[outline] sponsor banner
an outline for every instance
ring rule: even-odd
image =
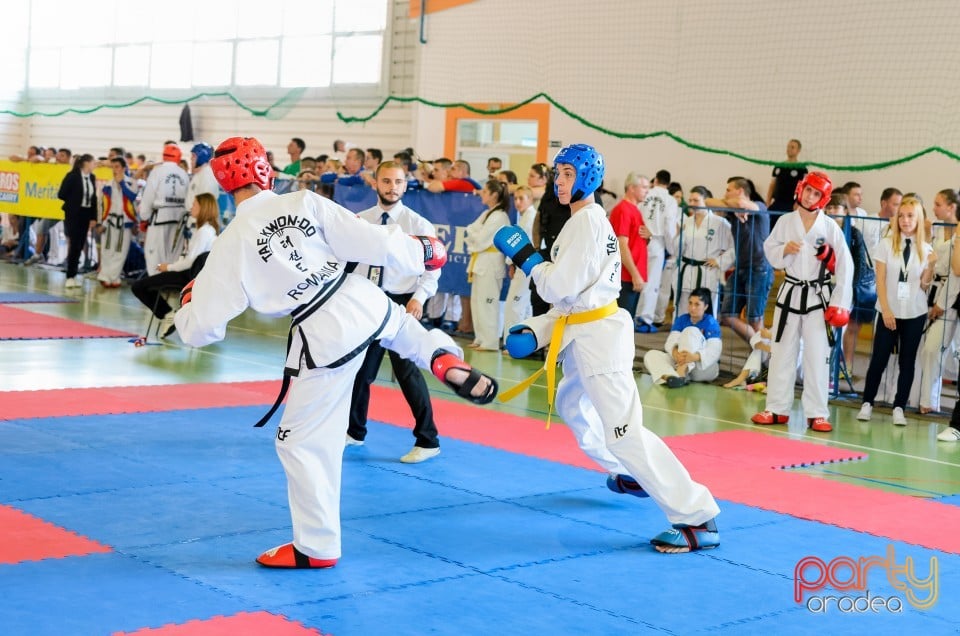
[[[0,161],[0,213],[15,214],[21,216],[63,219],[62,202],[56,197],[64,177],[70,170],[70,165],[23,162]],[[94,171],[99,191],[101,184],[112,178],[112,171],[108,168],[99,168]]]

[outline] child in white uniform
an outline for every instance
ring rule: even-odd
[[[853,263],[842,231],[836,223],[822,213],[832,194],[832,183],[823,172],[810,172],[798,183],[796,193],[797,209],[782,216],[764,243],[764,253],[773,267],[785,270],[785,279],[777,295],[766,399],[766,409],[750,418],[755,424],[787,424],[793,400],[798,358],[802,355],[803,387],[802,404],[808,427],[816,432],[829,432],[833,428],[828,419],[829,363],[832,329],[848,323],[852,298]],[[829,285],[830,273],[836,274],[836,285],[831,292]]]
[[[470,304],[475,337],[469,347],[483,351],[499,351],[502,315],[501,308],[501,290],[506,271],[504,259],[493,246],[493,235],[501,228],[509,224],[507,213],[509,198],[508,185],[492,179],[481,190],[480,197],[487,209],[473,222],[467,226],[465,241],[470,257],[468,272],[471,282]]]
[[[666,444],[643,425],[642,407],[632,370],[634,347],[632,316],[617,307],[621,263],[617,238],[602,207],[593,202],[592,193],[600,186],[604,171],[603,159],[592,147],[580,144],[563,148],[555,158],[557,197],[562,204],[570,204],[571,214],[552,247],[552,262],[544,262],[520,227],[506,227],[498,233],[495,244],[532,278],[542,299],[553,304],[550,311],[511,328],[506,347],[513,357],[523,357],[549,344],[547,359],[548,401],[552,402],[553,367],[560,358],[564,375],[557,388],[556,407],[586,452],[605,453],[621,463],[628,473],[607,482],[610,489],[651,496],[674,526],[651,540],[659,552],[685,552],[719,546],[719,535],[714,519],[720,510],[706,486],[695,482]]]

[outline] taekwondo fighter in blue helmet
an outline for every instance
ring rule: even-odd
[[[217,198],[221,192],[213,172],[210,162],[213,157],[214,149],[210,144],[201,142],[194,145],[191,150],[193,164],[185,202],[186,210],[190,210],[197,195],[203,193],[208,193]]]
[[[552,262],[544,262],[519,226],[505,227],[496,234],[495,245],[533,280],[541,297],[552,305],[551,311],[511,327],[506,349],[515,357],[525,357],[541,347],[547,347],[548,401],[553,408],[553,377],[558,359],[564,372],[556,391],[556,409],[574,433],[582,449],[611,473],[606,483],[611,490],[654,499],[673,526],[651,540],[657,551],[669,553],[686,552],[719,546],[719,535],[715,521],[720,509],[708,489],[693,480],[669,447],[643,424],[642,406],[632,370],[634,351],[633,318],[616,304],[620,289],[621,258],[616,237],[603,208],[594,202],[592,195],[604,177],[604,159],[592,146],[577,144],[563,148],[555,157],[555,190],[561,204],[570,204],[571,216],[552,246]],[[501,393],[501,400],[511,399],[517,390]]]
[[[228,322],[249,308],[269,316],[291,316],[283,388],[270,412],[258,425],[263,424],[278,407],[288,386],[290,394],[274,440],[287,479],[293,541],[261,553],[256,562],[268,568],[326,568],[334,566],[341,555],[340,501],[341,469],[353,384],[367,347],[374,341],[427,369],[463,397],[475,403],[488,403],[496,394],[496,382],[463,362],[461,349],[441,330],[429,331],[366,277],[347,272],[347,262],[386,267],[403,275],[416,276],[441,267],[446,260],[445,245],[433,236],[408,236],[398,224],[374,225],[308,189],[278,196],[270,188],[274,176],[263,147],[256,139],[235,137],[221,143],[211,161],[217,181],[236,201],[236,217],[214,243],[202,271],[183,290],[175,322],[183,342],[200,347],[224,339]]]

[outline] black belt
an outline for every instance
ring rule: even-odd
[[[927,301],[928,307],[933,307],[935,303],[936,297],[939,287],[939,283],[940,283],[947,278],[945,275],[936,275],[931,283],[928,293]]]
[[[789,313],[804,315],[818,309],[826,310],[828,303],[823,293],[824,289],[829,286],[829,280],[821,279],[811,281],[798,279],[788,274],[785,278],[784,285],[791,285],[783,300],[778,300],[776,305],[781,311],[775,336],[775,343],[780,341]],[[797,287],[801,288],[800,308],[791,307],[792,294]],[[812,289],[815,296],[811,304],[809,296]],[[832,330],[827,330],[830,336],[832,341]]]
[[[703,268],[706,264],[706,261],[692,259],[685,257],[681,257],[681,267],[680,274],[681,286],[682,284],[687,266],[693,266],[697,267],[696,283],[693,288],[694,289],[700,288],[702,286]]]
[[[330,282],[315,295],[313,299],[297,308],[292,315],[291,327],[288,336],[286,351],[289,356],[294,331],[305,320],[324,304],[342,284],[346,278],[345,274],[341,273],[340,277]],[[388,306],[387,312],[377,329],[366,341],[338,359],[328,364],[324,368],[337,368],[347,363],[368,348],[371,343],[379,337],[388,322],[392,309]],[[299,374],[299,369],[285,368],[281,386],[277,398],[269,410],[254,426],[262,427],[269,421],[285,398],[288,391],[291,377]],[[310,353],[307,339],[301,331],[300,335],[304,348],[303,355],[309,369],[317,368]]]

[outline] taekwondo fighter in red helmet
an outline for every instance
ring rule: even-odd
[[[798,183],[795,196],[797,208],[779,220],[764,243],[766,257],[774,269],[784,269],[785,279],[777,294],[765,410],[752,416],[752,421],[759,425],[786,424],[793,404],[797,362],[802,344],[803,393],[802,405],[809,429],[819,432],[831,432],[832,426],[828,419],[829,361],[833,329],[845,326],[849,320],[852,297],[853,262],[841,228],[822,212],[831,198],[832,184],[825,172],[810,172]],[[831,278],[835,273],[836,284],[831,290]]]
[[[236,199],[236,217],[216,241],[200,274],[182,292],[182,307],[176,316],[177,331],[186,343],[199,347],[224,339],[227,323],[249,307],[267,316],[291,316],[292,321],[284,376],[290,394],[276,434],[276,448],[287,478],[294,541],[262,553],[256,561],[266,567],[297,568],[331,568],[341,556],[340,505],[341,469],[353,382],[368,345],[374,341],[430,370],[463,397],[477,403],[488,403],[497,393],[496,383],[461,360],[462,350],[440,330],[427,331],[367,278],[346,272],[348,261],[386,267],[410,276],[441,267],[447,258],[443,243],[432,237],[406,235],[397,224],[382,226],[370,224],[344,208],[306,189],[280,196],[271,191],[272,170],[262,146],[256,139],[235,137],[220,143],[211,162],[217,182]]]

